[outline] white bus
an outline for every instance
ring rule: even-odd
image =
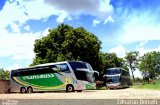
[[[10,77],[10,91],[13,92],[17,92],[26,93],[26,92],[30,93],[38,91],[48,91],[65,90],[66,92],[81,91],[87,89],[96,89],[95,79],[94,75],[96,71],[94,71],[89,63],[81,61],[65,61],[63,62],[51,63],[43,64],[27,68],[23,68],[15,70],[11,70]]]
[[[105,76],[105,83],[107,88],[115,88],[113,89],[117,88],[121,88],[128,87],[131,85],[132,85],[132,83],[130,77],[129,71],[125,70],[121,68],[110,68],[106,70],[105,73],[104,78]]]

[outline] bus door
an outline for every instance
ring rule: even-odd
[[[52,82],[57,85],[58,88],[65,88],[67,84],[69,84],[73,82],[73,78],[71,74],[71,72],[67,64],[65,63],[61,64],[57,64],[54,66],[53,66],[52,70],[54,70],[55,71],[54,76],[55,76],[53,81]]]

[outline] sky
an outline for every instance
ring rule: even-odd
[[[68,24],[74,27],[84,27],[90,32],[97,36],[102,42],[102,47],[101,51],[109,53],[115,52],[118,57],[124,57],[126,52],[133,51],[139,51],[141,56],[145,53],[153,51],[160,51],[160,19],[159,21],[160,13],[160,5],[159,0],[0,0],[0,68],[8,69],[9,70],[21,67],[28,67],[32,62],[35,55],[33,50],[34,48],[34,41],[43,37],[48,34],[48,29],[56,28],[59,24],[64,23]],[[138,76],[141,74],[137,71],[134,75]]]

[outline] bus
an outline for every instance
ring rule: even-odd
[[[106,70],[104,76],[105,83],[106,87],[110,89],[115,88],[113,89],[119,88],[123,88],[131,86],[132,84],[130,77],[129,71],[125,70],[122,68],[110,68]]]
[[[91,65],[89,63],[81,61],[62,61],[64,62],[50,63],[38,65],[32,67],[16,69],[17,70],[11,70],[10,77],[10,91],[13,92],[17,92],[24,93],[28,92],[28,93],[44,91],[57,91],[64,90],[67,92],[72,92],[76,91],[81,92],[82,90],[91,89],[96,89],[95,76],[95,74],[98,72],[93,70]]]

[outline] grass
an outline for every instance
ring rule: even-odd
[[[99,87],[97,90],[106,90],[106,86],[101,86],[103,87]]]
[[[156,90],[160,90],[160,79],[158,80],[154,80],[154,81],[150,83],[144,82],[139,82],[137,83],[138,82],[133,83],[133,88],[138,89],[147,89]]]

